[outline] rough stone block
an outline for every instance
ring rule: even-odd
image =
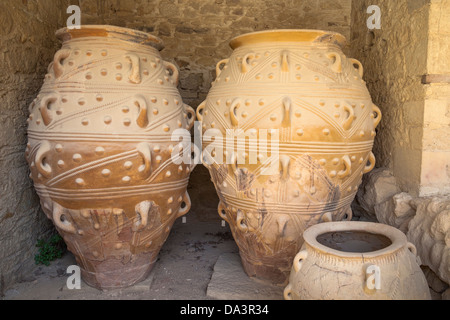
[[[448,284],[450,283],[450,196],[440,197],[421,198],[415,199],[411,202],[412,206],[416,211],[416,215],[409,223],[407,235],[408,239],[417,247],[418,253],[421,258],[423,264],[429,267],[440,279]]]
[[[388,200],[374,206],[375,213],[378,221],[381,223],[387,224],[395,227],[399,229],[403,232],[407,231],[409,221],[413,218],[415,214],[415,210],[411,207],[410,203],[413,199],[413,197],[407,193],[399,193],[388,199]]]
[[[214,299],[223,300],[283,300],[283,289],[285,288],[265,283],[253,278],[248,277],[244,271],[241,262],[239,254],[235,253],[226,253],[220,256],[214,268],[214,272],[207,290],[207,296]]]
[[[360,187],[356,197],[358,203],[362,210],[359,212],[366,216],[366,218],[372,219],[376,217],[375,206],[386,201],[396,194],[400,193],[401,191],[397,184],[395,177],[392,175],[390,171],[384,168],[378,168],[367,174],[363,179],[362,185]]]

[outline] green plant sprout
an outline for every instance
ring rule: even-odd
[[[37,265],[41,264],[49,266],[51,262],[62,257],[63,253],[67,250],[64,242],[60,235],[56,234],[51,237],[48,241],[41,239],[38,240],[36,245],[39,249],[39,253],[35,255],[35,262]]]

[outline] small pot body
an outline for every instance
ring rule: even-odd
[[[208,168],[220,199],[219,213],[229,224],[239,248],[245,269],[249,275],[279,283],[286,283],[291,267],[291,261],[302,245],[302,232],[308,227],[321,221],[351,219],[350,207],[363,175],[374,168],[375,160],[372,151],[376,127],[381,119],[381,113],[373,103],[362,78],[364,69],[357,60],[347,58],[341,50],[346,38],[338,34],[313,30],[275,30],[247,34],[233,39],[230,44],[234,50],[230,58],[220,61],[217,66],[217,77],[206,99],[197,110],[197,118],[203,122],[204,144],[204,163]],[[214,131],[221,133],[225,142],[227,130],[236,133],[241,129],[250,141],[247,146],[224,147],[212,155],[211,138],[204,138]]]
[[[289,283],[285,289],[284,294],[286,300],[430,300],[430,294],[427,282],[423,273],[420,268],[420,262],[414,245],[408,242],[406,236],[399,230],[387,225],[362,222],[333,222],[319,224],[309,228],[304,233],[305,241],[301,251],[294,257]],[[331,246],[322,244],[318,240],[323,234],[332,233],[337,244],[346,244],[344,240],[335,233],[348,233],[346,234],[357,233],[373,237],[382,237],[390,240],[390,244],[376,251],[365,252],[337,250]]]
[[[177,88],[178,70],[173,64],[163,61],[159,53],[163,46],[161,40],[145,33],[123,28],[108,26],[84,26],[79,30],[60,29],[56,35],[64,42],[50,65],[41,91],[30,107],[30,113],[26,154],[32,177],[44,211],[53,222],[80,266],[84,280],[94,287],[108,289],[129,286],[145,278],[151,269],[175,219],[187,213],[191,204],[186,190],[192,165],[183,163],[175,164],[171,156],[175,143],[171,141],[172,132],[178,128],[191,129],[195,117],[193,109],[183,103]]]

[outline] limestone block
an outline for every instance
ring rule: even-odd
[[[399,229],[403,232],[407,231],[409,221],[413,218],[415,214],[415,210],[411,207],[410,203],[413,199],[413,197],[407,193],[403,192],[395,195],[391,198],[384,202],[374,206],[376,217],[379,222],[393,226]]]
[[[273,285],[254,278],[249,277],[244,271],[239,254],[235,253],[224,253],[217,260],[212,277],[207,289],[207,295],[209,298],[221,300],[283,300],[283,287]]]
[[[360,187],[356,197],[357,202],[362,209],[360,213],[368,218],[376,218],[375,206],[388,200],[393,196],[401,192],[400,188],[397,185],[395,177],[391,173],[390,171],[384,168],[378,168],[365,175],[361,188]]]
[[[419,198],[411,201],[411,205],[416,211],[416,215],[409,223],[407,235],[408,239],[416,245],[418,252],[423,264],[427,266],[436,273],[438,277],[446,283],[450,283],[450,196],[445,197]]]

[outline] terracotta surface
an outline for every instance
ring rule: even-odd
[[[230,57],[217,63],[217,77],[205,101],[197,108],[197,117],[203,124],[203,132],[216,128],[225,136],[226,129],[242,129],[255,139],[267,137],[271,140],[270,134],[262,135],[259,129],[279,129],[279,167],[273,175],[262,174],[262,170],[272,162],[270,155],[258,156],[257,164],[250,164],[248,156],[251,150],[236,147],[225,155],[229,162],[222,164],[205,162],[210,172],[220,198],[219,213],[230,225],[239,248],[246,274],[279,283],[286,283],[291,267],[292,259],[301,247],[303,241],[301,235],[306,228],[321,221],[351,219],[350,205],[353,200],[364,173],[370,172],[375,164],[375,156],[371,153],[376,127],[381,120],[381,113],[373,103],[363,80],[363,67],[357,60],[348,58],[341,52],[346,40],[341,34],[314,30],[274,30],[243,35],[232,40],[230,44],[234,51]],[[204,149],[210,142],[204,141]],[[240,157],[246,161],[236,161]]]
[[[82,276],[89,285],[104,289],[129,286],[145,278],[150,271],[161,247],[169,234],[174,220],[189,212],[190,202],[186,189],[193,164],[175,165],[171,158],[175,143],[170,140],[173,130],[180,128],[191,129],[195,118],[193,109],[183,103],[177,90],[178,70],[173,64],[163,61],[159,53],[163,46],[160,39],[145,33],[123,28],[108,26],[85,26],[78,30],[61,29],[56,34],[63,42],[62,48],[55,55],[39,95],[31,105],[26,156],[31,168],[30,176],[40,197],[43,210],[56,226],[82,269]]]
[[[430,300],[430,294],[427,282],[421,269],[415,246],[407,241],[405,234],[393,227],[377,223],[359,222],[332,222],[319,224],[308,228],[303,234],[305,242],[301,250],[294,259],[289,283],[284,292],[285,299],[290,300],[418,300]],[[319,241],[326,233],[333,233],[333,242],[338,243],[339,249],[332,249],[325,240]],[[379,267],[379,285],[377,289],[373,266]],[[391,243],[386,243],[386,237]]]

